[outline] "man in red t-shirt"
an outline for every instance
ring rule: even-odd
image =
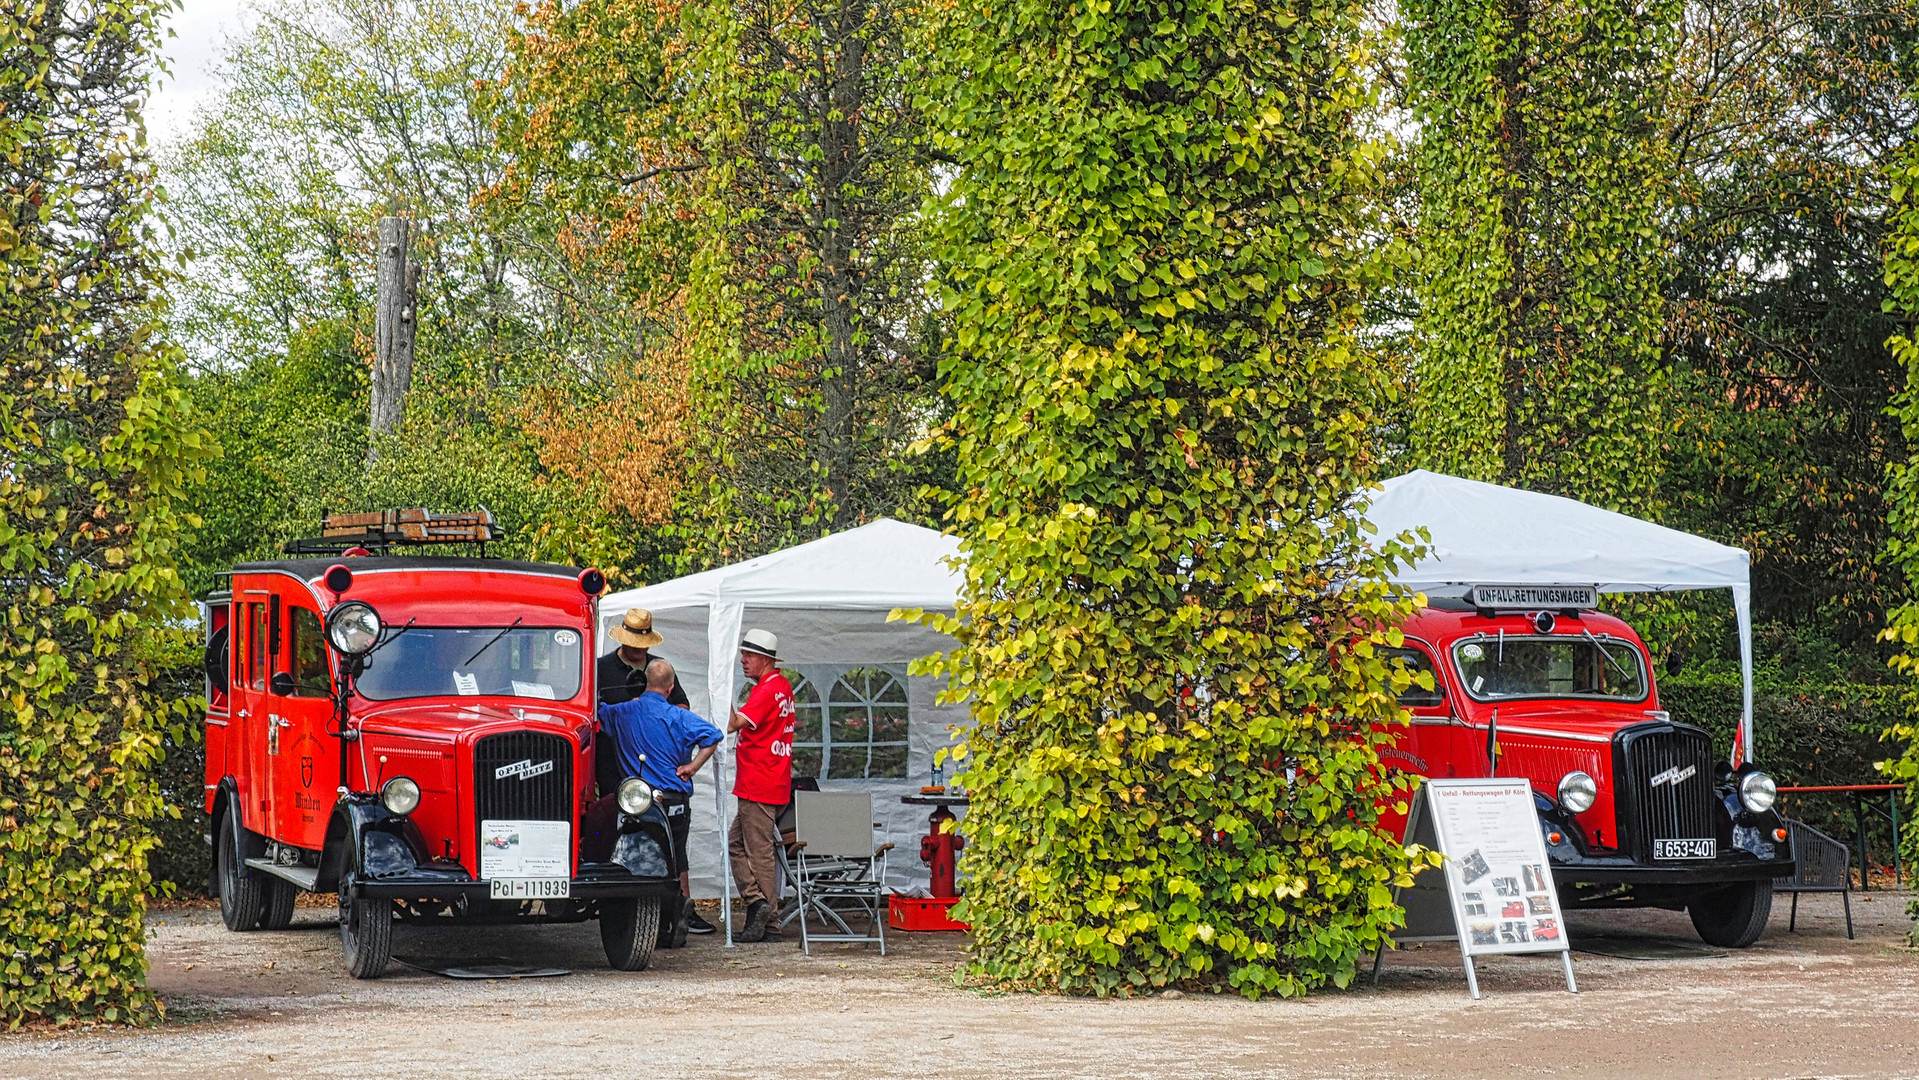
[[[775,846],[779,841],[777,819],[791,797],[791,758],[796,719],[792,688],[778,668],[776,635],[756,628],[742,635],[741,663],[744,674],[755,685],[743,706],[733,713],[728,731],[738,732],[735,792],[738,807],[730,830],[729,849],[732,873],[747,907],[745,926],[736,941],[755,942],[781,938],[777,926],[768,928],[778,894]]]

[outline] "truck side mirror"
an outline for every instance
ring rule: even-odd
[[[270,678],[270,690],[272,694],[283,697],[292,696],[296,688],[295,680],[292,674],[288,672],[276,672]]]

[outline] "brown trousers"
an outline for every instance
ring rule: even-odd
[[[729,834],[729,850],[732,874],[740,895],[746,902],[765,901],[777,905],[779,894],[778,874],[774,846],[778,842],[777,819],[785,807],[739,798]]]

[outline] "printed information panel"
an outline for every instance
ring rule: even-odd
[[[487,820],[482,822],[480,858],[481,877],[487,879],[557,878],[570,880],[570,822],[561,821],[523,820]]]
[[[1467,956],[1566,950],[1564,924],[1528,780],[1494,778],[1479,780],[1429,780],[1424,787],[1445,865],[1455,924]]]

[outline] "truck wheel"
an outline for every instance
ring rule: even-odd
[[[220,906],[223,922],[230,931],[242,932],[254,930],[261,921],[263,901],[263,882],[240,858],[238,843],[239,826],[230,810],[221,818],[216,851],[218,869]]]
[[[381,899],[349,899],[343,883],[339,905],[339,921],[347,969],[350,975],[357,979],[375,979],[383,974],[390,959],[393,918],[391,901]]]
[[[288,881],[278,878],[270,878],[262,883],[265,887],[260,924],[262,930],[276,931],[288,929],[292,921],[296,899],[300,891],[299,887]]]
[[[658,896],[635,899],[606,900],[601,902],[600,925],[602,941],[610,966],[621,971],[642,971],[648,967],[658,939],[662,903]]]
[[[1688,910],[1695,928],[1705,942],[1723,948],[1747,948],[1760,937],[1768,922],[1773,894],[1772,883],[1769,878],[1735,885],[1703,894],[1689,901]]]

